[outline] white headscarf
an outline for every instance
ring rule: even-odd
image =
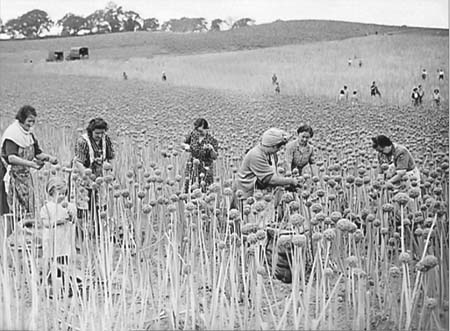
[[[29,147],[30,145],[34,144],[34,140],[32,136],[31,131],[27,131],[23,129],[18,120],[15,120],[5,131],[1,139],[0,147],[2,147],[6,138],[12,141],[20,147],[23,148]]]
[[[289,134],[283,130],[281,130],[277,128],[270,128],[263,133],[261,140],[262,145],[268,147],[276,146],[277,145],[282,142],[287,142],[289,138]]]

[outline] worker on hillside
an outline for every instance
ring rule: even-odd
[[[371,87],[370,86],[371,96],[373,97],[379,95],[377,96],[381,97],[381,94],[377,86],[375,81],[373,81]]]
[[[272,85],[275,85],[277,82],[277,77],[275,73],[274,73],[272,77]]]
[[[421,76],[423,80],[426,80],[427,76],[427,71],[425,68],[423,69],[422,70]]]

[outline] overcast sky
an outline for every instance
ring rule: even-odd
[[[395,25],[401,25],[448,28],[448,0],[118,0],[114,3],[122,6],[126,10],[133,10],[139,13],[143,18],[156,17],[161,23],[171,18],[190,17],[203,17],[209,20],[216,18],[226,19],[231,18],[236,19],[244,17],[249,17],[255,19],[257,23],[271,22],[278,19],[286,20],[293,19],[324,19]],[[107,1],[101,0],[0,0],[0,18],[5,22],[11,18],[15,18],[33,9],[40,9],[46,11],[55,22],[69,12],[86,17],[94,11],[106,7]]]

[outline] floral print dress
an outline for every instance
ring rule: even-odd
[[[185,192],[188,192],[189,188],[196,182],[199,186],[202,180],[206,182],[205,188],[212,184],[214,181],[214,175],[213,158],[210,150],[206,148],[206,144],[211,144],[218,153],[218,141],[207,132],[205,136],[201,136],[197,130],[193,130],[186,138],[184,142],[190,145],[190,149],[191,155],[187,162],[185,170]],[[205,176],[202,178],[201,173]]]

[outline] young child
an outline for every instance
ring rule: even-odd
[[[272,85],[275,85],[277,82],[278,81],[277,78],[276,74],[274,73],[272,77]]]
[[[49,198],[41,209],[40,214],[41,220],[43,227],[43,256],[50,262],[55,261],[60,264],[67,264],[74,248],[75,228],[74,223],[76,219],[76,206],[72,203],[67,203],[67,185],[63,178],[56,177],[51,177],[47,185],[46,190]]]
[[[439,81],[444,80],[444,71],[441,67],[441,69],[438,69],[438,77]]]
[[[423,80],[426,80],[427,76],[427,72],[425,68],[423,69],[422,70],[422,74],[421,75]]]
[[[358,97],[357,90],[353,90],[353,92],[351,98],[351,105],[354,106],[358,104]]]
[[[419,104],[419,97],[420,99],[417,87],[415,87],[414,86],[413,91],[411,95],[413,105],[417,107]]]
[[[433,102],[436,107],[439,108],[441,99],[440,94],[440,93],[439,89],[434,89],[433,94]]]
[[[346,95],[344,89],[341,89],[338,96],[338,103],[343,103],[346,99]]]
[[[280,87],[279,82],[276,82],[275,92],[278,94],[280,93]]]

